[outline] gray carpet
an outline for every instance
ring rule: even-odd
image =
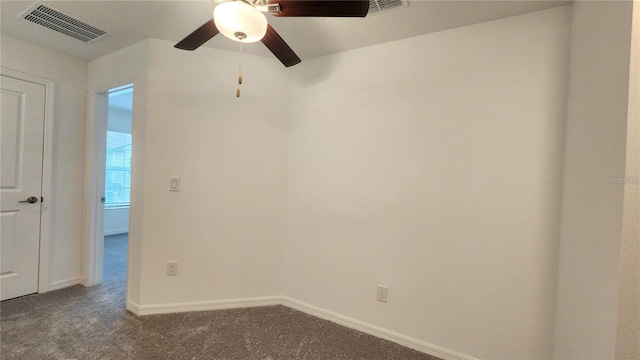
[[[2,359],[234,359],[371,359],[434,360],[438,359],[405,347],[281,306],[159,315],[137,317],[125,311],[126,257],[127,235],[116,235],[105,238],[105,275],[103,284],[90,288],[79,286],[2,302],[0,306],[0,354]]]

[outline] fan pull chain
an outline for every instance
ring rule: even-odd
[[[240,97],[240,85],[241,85],[243,81],[241,69],[242,59],[242,42],[239,42],[239,49],[238,68],[238,83],[236,93],[236,97]]]

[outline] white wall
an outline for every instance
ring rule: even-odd
[[[119,234],[128,233],[129,221],[129,208],[115,208],[113,209],[105,209],[104,214],[104,236]]]
[[[288,297],[450,350],[480,358],[547,358],[551,357],[561,190],[562,160],[567,88],[570,7],[561,8],[470,26],[308,60],[295,68],[288,154],[286,236],[284,266],[284,294]],[[376,302],[376,283],[389,286],[389,303]]]
[[[142,63],[133,71],[145,74],[144,86],[148,93],[144,100],[134,101],[134,121],[133,130],[134,182],[144,178],[144,188],[138,187],[134,192],[139,208],[132,202],[130,239],[140,246],[135,260],[140,266],[139,297],[130,292],[129,298],[140,307],[172,307],[183,302],[224,300],[277,295],[281,293],[281,260],[284,223],[286,144],[290,79],[278,60],[245,55],[243,61],[243,95],[239,99],[234,96],[237,72],[235,53],[202,48],[194,52],[177,51],[169,41],[150,40],[137,48],[92,61],[90,65],[90,83],[98,83],[119,70],[118,62],[127,63],[137,57],[148,57],[148,66]],[[167,277],[165,273],[167,260],[179,260],[179,276]],[[136,109],[144,108],[148,125],[136,133],[137,125]],[[181,176],[181,192],[168,192],[169,176]],[[136,86],[134,95],[138,100],[139,90]],[[144,150],[138,150],[143,139]],[[136,236],[133,229],[140,229]]]
[[[82,224],[82,192],[77,190],[83,187],[84,142],[86,98],[85,93],[87,77],[87,63],[82,61],[2,34],[1,39],[1,67],[19,71],[55,81],[55,103],[53,147],[52,199],[45,199],[51,205],[51,222],[49,270],[49,284],[55,286],[72,285],[79,282],[80,272],[81,232]]]
[[[573,4],[571,55],[563,193],[562,226],[559,254],[558,289],[555,335],[554,358],[563,359],[583,358],[596,359],[612,359],[615,355],[616,323],[617,317],[621,232],[622,228],[624,185],[603,182],[604,177],[621,178],[625,177],[625,168],[631,22],[631,1],[578,1]]]

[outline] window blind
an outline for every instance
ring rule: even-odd
[[[131,134],[111,131],[107,131],[106,167],[105,178],[105,208],[126,207],[130,205],[131,163]]]

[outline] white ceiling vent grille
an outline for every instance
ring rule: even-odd
[[[408,0],[369,0],[369,10],[368,15],[371,15],[379,13],[390,10],[395,9],[403,8],[408,6]]]
[[[66,14],[59,10],[40,2],[36,2],[18,16],[21,18],[74,38],[86,42],[95,42],[108,34],[108,32],[98,28],[83,21]]]

